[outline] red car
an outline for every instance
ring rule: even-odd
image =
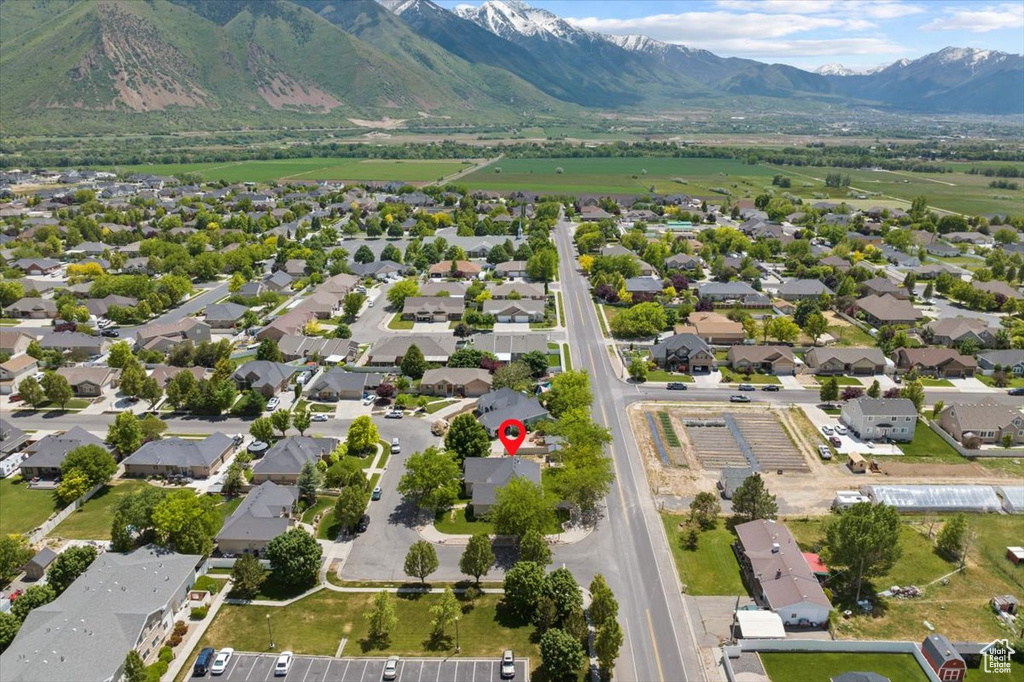
[[[17,402],[21,401],[21,397],[20,394],[14,394],[9,397],[9,401],[12,402]]]

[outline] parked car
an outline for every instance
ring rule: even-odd
[[[326,422],[329,418],[327,414],[321,413],[315,413],[311,415],[311,421],[316,422]]]
[[[1015,396],[1020,396],[1024,395],[1024,387],[1015,387],[1008,390],[1008,395]]]
[[[385,419],[403,419],[404,413],[400,410],[391,410],[385,414]]]
[[[370,522],[370,518],[368,514],[364,514],[359,520],[356,525],[356,533],[362,533],[366,531]]]
[[[362,404],[365,406],[373,405],[376,400],[376,397],[372,395],[367,395],[363,397]]]
[[[391,447],[391,454],[397,454],[401,452],[401,446],[400,441],[398,437],[392,438]]]
[[[377,501],[381,499],[382,493],[382,489],[379,485],[375,486],[371,494],[371,500]]]
[[[840,424],[835,426],[834,430],[837,435],[847,435],[848,431],[846,427]]]
[[[753,385],[749,384],[739,384],[738,389],[738,390],[743,391],[755,391],[755,387]]]
[[[235,446],[241,445],[244,440],[244,434],[234,434],[232,437],[232,441]]]
[[[824,445],[818,445],[818,451],[821,459],[826,460],[830,460],[832,457],[832,453],[828,446]]]
[[[280,654],[277,659],[275,664],[274,673],[276,677],[286,676],[290,670],[293,659],[293,653],[290,651],[285,651]]]
[[[18,402],[22,400],[20,394],[13,394],[9,396],[9,401],[12,402]]]
[[[834,433],[834,429],[829,425],[823,425],[821,428],[822,433],[828,436],[832,435]]]
[[[749,397],[741,395],[731,395],[730,398],[730,402],[737,403],[748,403],[752,401]]]
[[[382,679],[386,681],[393,681],[397,679],[399,658],[400,657],[392,655],[387,659],[382,675]]]
[[[370,308],[374,307],[374,302],[373,300],[369,300],[367,303],[367,307]]]
[[[897,374],[893,374],[893,380],[896,384],[900,384],[902,381],[901,376]]]
[[[767,384],[763,386],[760,390],[770,392],[776,392],[780,391],[780,386],[776,384]]]
[[[266,406],[266,410],[270,412],[274,411],[280,405],[280,401],[277,397],[273,397],[267,402]]]
[[[500,670],[500,677],[503,679],[511,679],[515,677],[515,662],[514,655],[512,650],[506,650],[503,652]]]
[[[666,385],[668,390],[687,390],[687,384],[680,382],[670,382]]]
[[[841,446],[841,441],[839,437],[837,436],[830,436],[828,440],[833,446],[837,447],[837,448]]]
[[[193,666],[193,676],[205,676],[208,671],[216,653],[214,649],[210,647],[206,647],[201,650]]]
[[[223,674],[234,652],[233,648],[224,648],[219,651],[210,669],[211,675],[218,675]]]
[[[105,337],[114,338],[119,337],[119,331],[115,329],[108,329],[101,330],[101,336]]]

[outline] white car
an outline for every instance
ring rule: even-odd
[[[274,675],[277,677],[282,677],[287,675],[290,669],[293,659],[293,653],[289,651],[285,651],[279,655],[276,661],[274,669]]]
[[[515,662],[514,655],[512,650],[506,650],[503,652],[500,669],[500,677],[503,679],[511,679],[515,677]]]
[[[311,417],[311,421],[316,422],[324,422],[328,421],[328,415],[323,413],[314,413]]]
[[[822,459],[827,460],[832,459],[832,455],[831,451],[828,446],[824,445],[819,445],[818,448],[819,455]]]
[[[847,435],[848,431],[846,427],[841,425],[834,426],[834,432],[838,435]]]
[[[399,438],[396,437],[392,439],[391,446],[391,450],[392,454],[396,454],[400,453],[401,447]]]
[[[280,402],[279,398],[273,397],[268,401],[266,406],[266,410],[271,412],[275,410],[279,406]]]
[[[224,672],[234,652],[233,648],[224,648],[219,651],[210,669],[211,675],[219,675]]]
[[[370,308],[374,307],[374,302],[373,300],[369,300],[367,303],[367,307]]]
[[[832,435],[834,431],[832,427],[828,425],[824,425],[821,427],[821,431],[826,435]]]
[[[376,397],[372,395],[368,395],[363,398],[362,403],[365,407],[371,405],[376,401]]]
[[[390,656],[387,660],[382,675],[382,679],[389,682],[397,679],[399,658],[398,656]]]

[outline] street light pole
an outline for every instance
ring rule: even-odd
[[[269,613],[266,616],[266,621],[268,625],[268,630],[270,641],[269,645],[269,649],[273,650],[275,648],[275,644],[272,631],[271,621],[271,617]]]
[[[456,645],[455,652],[460,653],[459,630],[459,618],[457,617],[455,618],[456,634]]]

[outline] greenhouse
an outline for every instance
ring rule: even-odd
[[[1003,504],[992,486],[966,485],[867,485],[860,489],[876,503],[884,503],[905,512],[924,511],[957,511],[1000,512]]]

